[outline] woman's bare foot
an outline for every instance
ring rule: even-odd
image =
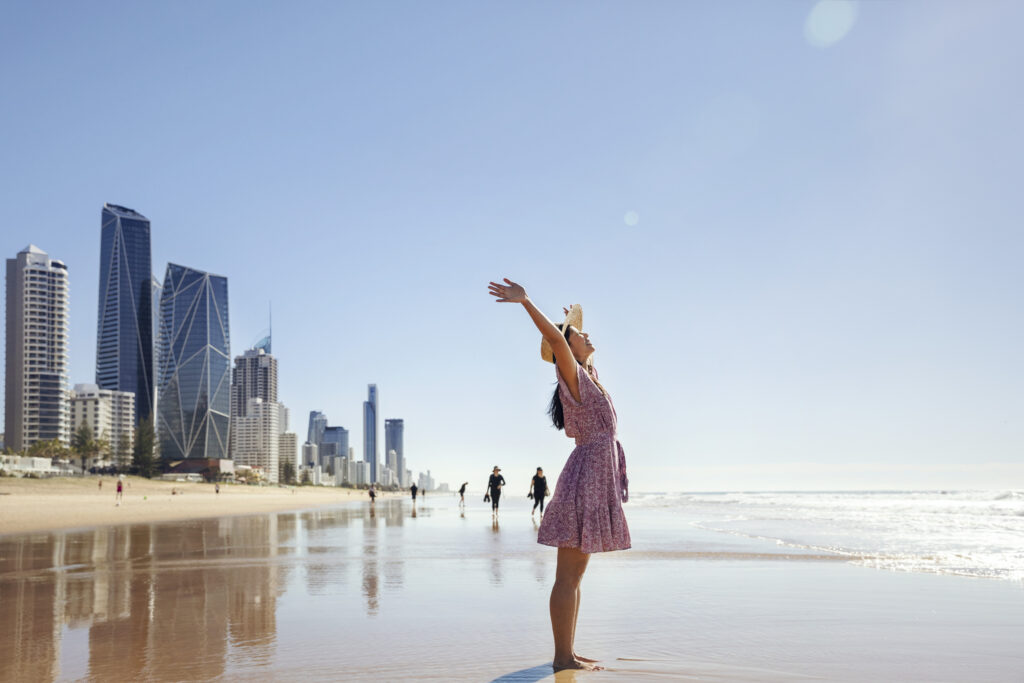
[[[582,661],[577,658],[575,658],[566,664],[562,664],[558,662],[553,662],[553,668],[554,672],[570,669],[593,671],[603,670],[603,668],[592,663],[592,661]]]

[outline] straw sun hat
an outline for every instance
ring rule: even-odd
[[[572,326],[578,331],[582,331],[583,327],[583,317],[582,308],[579,304],[575,304],[570,307],[565,319],[560,328],[564,334],[566,326]],[[546,362],[554,363],[554,356],[552,348],[546,339],[542,339],[541,350],[541,356]]]

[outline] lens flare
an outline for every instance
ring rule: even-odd
[[[824,48],[833,46],[844,38],[852,28],[856,21],[858,9],[857,4],[854,0],[820,0],[814,6],[808,15],[804,27],[805,38],[812,46]]]
[[[624,222],[626,226],[631,227],[638,225],[639,221],[639,216],[637,212],[633,211],[628,211],[624,216]]]

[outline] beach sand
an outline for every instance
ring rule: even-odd
[[[7,534],[76,529],[115,524],[160,522],[310,508],[355,500],[368,501],[367,491],[344,488],[299,486],[290,488],[221,484],[218,495],[213,484],[158,481],[137,477],[125,477],[124,504],[115,506],[116,477],[91,477],[78,478],[25,479],[0,478],[0,535]],[[390,493],[386,496],[405,495]]]
[[[849,564],[840,558],[697,529],[679,511],[627,508],[635,549],[593,556],[583,584],[577,651],[601,660],[607,671],[551,674],[551,638],[547,602],[555,571],[555,550],[538,545],[526,498],[504,499],[497,524],[475,494],[464,512],[451,495],[430,495],[413,509],[407,495],[370,505],[353,501],[309,510],[102,527],[81,531],[0,536],[0,680],[463,681],[612,683],[622,681],[1012,681],[1024,670],[1024,588],[1017,582],[881,571]]]

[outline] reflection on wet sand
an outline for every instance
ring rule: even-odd
[[[276,604],[301,556],[309,588],[343,581],[346,548],[317,547],[324,530],[348,527],[362,530],[363,588],[369,614],[379,608],[378,524],[401,526],[403,509],[397,501],[381,501],[374,512],[358,507],[192,521],[176,524],[120,526],[92,530],[0,538],[0,681],[47,681],[61,677],[61,640],[65,629],[88,629],[88,677],[104,680],[172,679],[208,679],[223,676],[232,658],[243,658],[250,667],[274,662],[277,636]],[[384,563],[384,579],[389,587],[401,588],[403,573],[401,560]],[[325,550],[323,562],[307,560]]]

